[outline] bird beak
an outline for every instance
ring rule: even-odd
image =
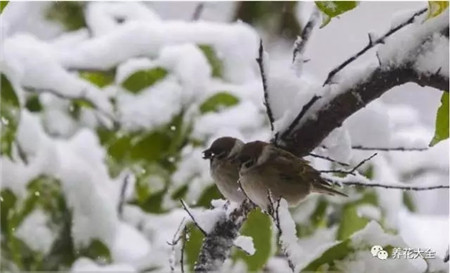
[[[208,150],[205,150],[201,153],[203,153],[203,159],[211,159],[213,157],[213,153],[209,150],[211,149],[206,149]]]

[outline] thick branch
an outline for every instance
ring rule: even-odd
[[[213,272],[218,271],[223,263],[228,257],[235,238],[238,236],[240,229],[248,214],[254,207],[254,206],[247,198],[240,207],[233,211],[228,218],[218,221],[212,231],[208,234],[203,242],[197,262],[194,269],[195,272]]]
[[[285,138],[281,146],[299,156],[305,156],[321,143],[328,135],[332,131],[341,126],[344,121],[350,116],[392,88],[410,82],[414,82],[424,86],[430,86],[442,90],[447,90],[449,85],[449,78],[435,74],[431,75],[418,75],[416,71],[409,67],[396,67],[398,68],[388,69],[377,68],[359,83],[343,91],[335,97],[324,107],[315,113],[315,119],[308,119],[300,126],[295,129],[290,136]]]

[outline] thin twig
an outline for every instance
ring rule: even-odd
[[[171,242],[167,242],[167,244],[171,246],[172,253],[176,252],[175,251],[175,247],[182,238],[185,237],[185,233],[181,234],[179,235],[181,236],[177,236],[180,232],[185,220],[185,218],[183,218],[174,234]],[[169,265],[172,273],[173,272],[175,271],[175,262],[172,258],[172,255],[169,259]],[[182,271],[184,271],[183,264],[183,257],[184,247],[184,243],[183,241],[181,252],[182,250],[181,257],[181,267]],[[184,225],[183,231],[185,232],[186,230],[186,226]],[[176,255],[174,254],[173,254],[174,257]]]
[[[278,198],[276,202],[274,202],[272,194],[270,190],[268,188],[267,192],[267,196],[269,203],[268,212],[269,214],[272,218],[277,228],[278,232],[278,239],[280,242],[281,248],[286,259],[287,259],[289,267],[291,268],[292,272],[295,272],[295,268],[294,264],[291,260],[288,253],[284,247],[283,248],[283,244],[281,241],[282,234],[283,232],[281,226],[279,214],[279,211],[281,198]],[[275,208],[275,203],[277,204]]]
[[[303,106],[300,112],[289,126],[287,130],[284,132],[283,132],[281,137],[284,138],[285,138],[290,135],[290,134],[294,129],[297,125],[301,119],[305,114],[317,100],[321,98],[320,96],[314,95],[310,100],[310,101]]]
[[[303,54],[305,50],[306,45],[311,35],[312,31],[316,25],[318,21],[319,17],[319,13],[317,8],[314,8],[314,9],[307,23],[302,30],[302,31],[300,35],[297,39],[294,45],[293,56],[292,62],[295,63],[296,58],[298,53],[299,54]]]
[[[264,52],[262,39],[261,38],[258,53],[258,58],[256,58],[259,68],[263,87],[264,97],[264,104],[266,108],[266,112],[270,123],[270,127],[272,132],[274,131],[274,127],[273,122],[274,124],[274,118],[272,110],[270,106],[269,99],[268,89],[266,76],[264,68]]]
[[[373,40],[371,36],[369,34],[369,44],[360,51],[354,55],[349,58],[337,67],[332,70],[328,75],[323,85],[324,86],[330,83],[331,80],[334,76],[336,74],[349,64],[365,53],[367,51],[375,46],[375,45],[384,43],[385,39],[387,38],[402,28],[409,24],[413,23],[415,18],[420,15],[426,12],[428,8],[424,8],[414,13],[409,19],[395,27],[391,29],[386,33],[382,36],[377,39]]]
[[[182,239],[182,243],[180,257],[180,263],[181,273],[184,273],[184,254],[187,238],[188,229],[186,225],[183,230],[182,236],[183,235]]]
[[[355,172],[358,168],[368,161],[370,160],[378,154],[376,153],[374,153],[374,154],[367,158],[363,160],[359,163],[353,168],[352,169],[347,171],[348,170],[322,170],[318,172],[325,173],[337,173],[349,175],[356,175]]]
[[[414,147],[410,148],[406,147],[390,147],[392,148],[386,147],[367,147],[358,145],[356,146],[352,146],[352,149],[360,150],[373,151],[371,150],[384,151],[424,151],[430,149],[427,147]]]
[[[201,18],[202,11],[203,13],[205,3],[203,2],[201,2],[197,4],[194,11],[193,15],[191,19],[191,21],[195,21],[199,20],[200,16]]]
[[[329,157],[316,154],[312,153],[309,153],[308,155],[316,158],[320,158],[331,162],[336,163],[343,166],[349,166],[349,164],[335,160]]]
[[[181,205],[182,203],[183,208],[188,214],[192,220],[193,222],[197,227],[203,234],[205,236],[207,236],[207,232],[201,227],[195,219],[194,216],[193,216],[185,202],[181,199],[180,198]]]
[[[393,185],[389,185],[377,183],[366,183],[360,182],[343,181],[338,183],[354,186],[369,187],[379,187],[389,189],[397,189],[401,190],[420,191],[430,190],[441,189],[449,189],[449,185],[445,185],[427,186],[423,187],[419,186],[407,186],[397,185],[399,186]]]
[[[123,215],[123,208],[125,201],[125,195],[129,180],[130,174],[126,174],[123,180],[123,181],[120,193],[118,207],[117,206],[118,215],[121,219]]]

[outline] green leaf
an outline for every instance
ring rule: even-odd
[[[208,45],[198,45],[198,46],[203,53],[207,59],[211,67],[212,72],[212,76],[215,77],[221,78],[223,75],[223,65],[221,60],[220,60],[212,46]]]
[[[110,71],[84,71],[79,73],[79,76],[84,79],[101,88],[102,88],[111,84],[114,80],[115,76],[115,72],[112,70]]]
[[[347,238],[357,231],[362,229],[369,223],[368,219],[361,217],[357,216],[357,204],[349,204],[344,207],[342,212],[341,221],[337,234],[337,239],[342,240]]]
[[[235,105],[239,103],[239,99],[234,96],[231,94],[225,91],[223,91],[215,94],[207,99],[207,100],[200,105],[200,109],[201,113],[205,113],[209,112],[218,111],[224,108],[230,107]]]
[[[194,224],[188,224],[188,228],[189,234],[188,239],[185,244],[185,251],[187,264],[190,270],[188,271],[193,272],[194,270],[194,266],[200,252],[200,251],[204,237],[203,233],[200,231],[198,229]]]
[[[323,14],[323,21],[321,27],[325,26],[330,22],[332,18],[337,17],[337,16],[355,8],[357,6],[357,2],[355,1],[316,1],[315,3],[318,8]]]
[[[131,158],[134,160],[157,161],[164,157],[171,143],[171,139],[165,134],[161,132],[153,132],[146,135],[141,138],[135,142],[132,147],[131,152]]]
[[[14,209],[16,204],[17,198],[13,192],[11,190],[7,189],[3,189],[0,193],[0,209],[1,213],[0,217],[1,221],[0,226],[1,224],[1,231],[3,235],[4,236],[5,236],[9,226],[9,220],[14,212]]]
[[[40,102],[39,95],[35,94],[33,94],[27,98],[25,107],[26,107],[28,111],[33,112],[38,112],[42,111],[42,106]]]
[[[410,193],[405,191],[404,193],[403,191],[403,202],[407,209],[411,212],[415,212],[416,210],[416,206],[415,206],[413,198]]]
[[[449,4],[449,2],[447,1],[428,1],[429,6],[428,11],[428,18],[436,17],[437,16],[443,12],[444,10],[448,8]]]
[[[112,261],[111,255],[109,250],[107,246],[104,243],[97,239],[93,239],[95,240],[92,240],[89,246],[81,249],[78,251],[79,255],[77,256],[82,257],[86,257],[99,261],[103,263],[111,263]]]
[[[11,158],[12,156],[12,148],[15,140],[16,134],[17,129],[20,117],[20,108],[19,101],[13,88],[11,84],[4,74],[1,74],[1,92],[0,108],[1,130],[0,150],[0,154],[5,154]]]
[[[211,206],[211,201],[215,199],[220,199],[224,197],[221,194],[218,190],[215,184],[213,184],[205,189],[200,197],[197,202],[198,207],[199,206],[202,206],[207,208]]]
[[[447,139],[449,136],[449,93],[447,92],[443,92],[441,99],[441,104],[437,111],[435,129],[435,134],[432,140],[429,145],[429,146],[433,146],[440,142],[441,141]]]
[[[8,1],[2,1],[4,0],[0,1],[0,15],[8,4],[10,2]]]
[[[156,82],[165,78],[168,73],[164,68],[156,67],[151,69],[138,71],[129,76],[122,84],[122,86],[131,92],[135,94],[139,93],[139,92],[148,87],[156,83]]]
[[[240,250],[236,251],[233,260],[241,259],[247,264],[247,268],[249,272],[259,272],[261,271],[271,255],[272,247],[272,226],[270,217],[266,214],[262,213],[259,209],[250,212],[246,221],[241,231],[241,235],[249,236],[253,238],[253,242],[256,252],[250,256]]]
[[[301,272],[318,272],[323,265],[327,265],[334,266],[334,261],[339,260],[344,258],[353,251],[351,245],[350,238],[343,241],[336,244],[327,250],[319,257],[313,261],[311,263],[301,270]]]
[[[62,24],[66,30],[70,31],[79,29],[85,27],[86,23],[84,17],[84,4],[76,1],[56,1],[52,3],[52,4],[46,12],[46,18],[49,20],[58,22]]]

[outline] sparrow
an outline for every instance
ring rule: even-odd
[[[262,209],[266,211],[270,210],[271,202],[284,198],[290,206],[295,206],[311,192],[324,193],[324,194],[346,196],[348,196],[331,188],[330,184],[320,176],[320,172],[311,167],[306,160],[298,157],[269,143],[258,141],[254,141],[244,145],[234,160],[239,162],[240,168],[239,174],[241,185],[245,195],[254,203]]]
[[[238,182],[239,176],[239,164],[237,161],[233,161],[229,158],[235,158],[244,144],[241,140],[230,137],[222,137],[215,140],[208,150],[203,151],[203,159],[210,159],[210,173],[222,195],[228,200],[239,203],[246,199],[246,198],[239,186]]]

